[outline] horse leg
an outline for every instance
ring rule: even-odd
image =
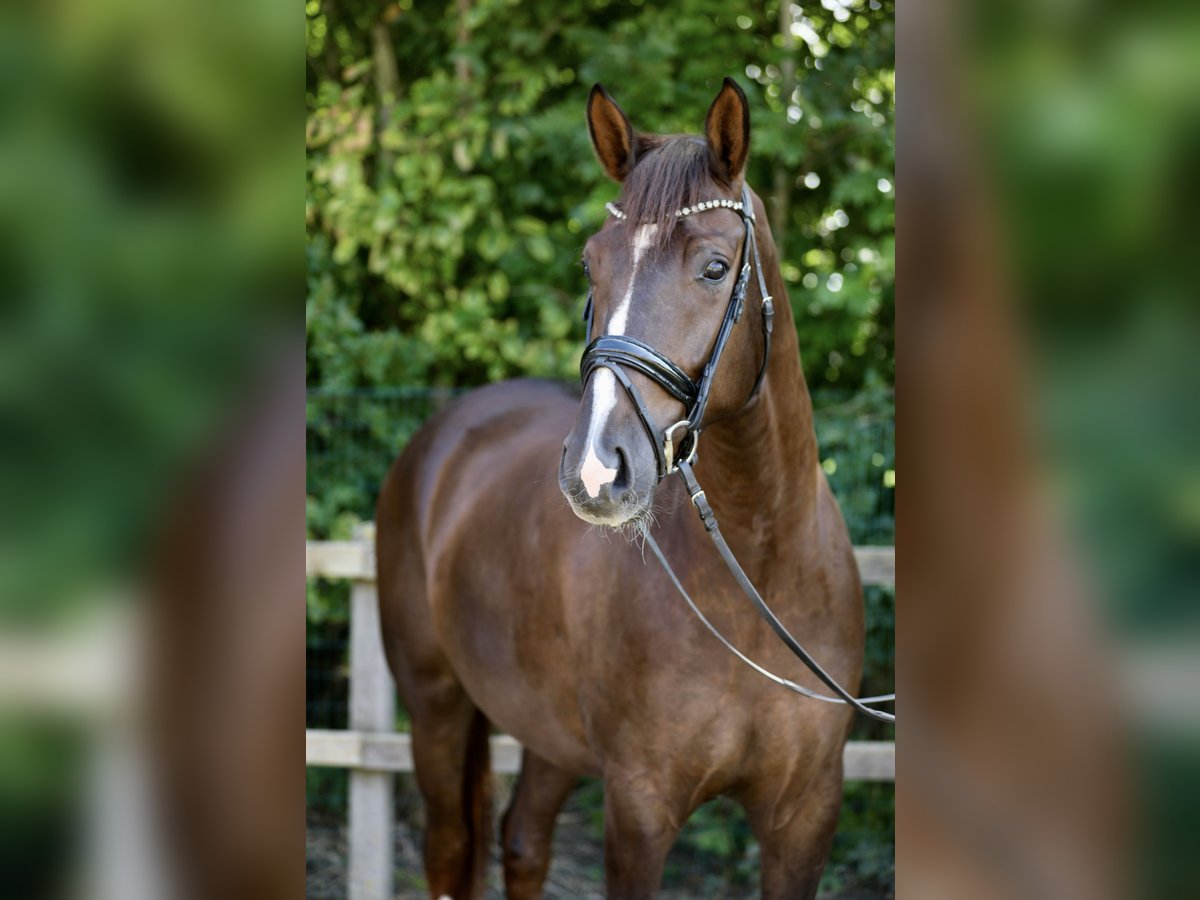
[[[577,777],[551,764],[525,748],[515,794],[502,822],[503,859],[507,897],[511,900],[538,900],[549,866],[552,840],[557,814],[577,781]]]
[[[841,804],[842,778],[840,763],[831,773],[808,785],[798,798],[745,805],[749,821],[760,845],[762,897],[766,900],[801,898],[808,900],[816,897],[819,883],[832,846]]]
[[[427,882],[432,899],[475,900],[483,897],[491,823],[491,794],[488,723],[456,682],[443,682],[435,691],[423,690],[421,700],[413,710],[412,733],[415,775],[425,805],[424,862]]]
[[[611,900],[641,900],[653,897],[659,889],[667,854],[690,810],[688,806],[690,792],[672,792],[653,768],[647,766],[635,772],[605,772],[605,858],[607,897]]]

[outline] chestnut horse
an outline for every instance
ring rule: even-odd
[[[656,894],[669,848],[687,817],[707,799],[726,794],[742,805],[761,847],[762,894],[770,898],[813,897],[833,839],[842,793],[842,752],[852,714],[848,707],[800,699],[742,664],[708,633],[637,544],[610,534],[649,526],[692,597],[714,625],[752,659],[813,689],[822,688],[758,617],[715,552],[680,483],[663,479],[646,420],[663,430],[684,417],[684,404],[637,370],[627,376],[645,402],[640,414],[610,368],[590,372],[581,398],[555,384],[522,380],[479,389],[440,413],[415,436],[388,474],[377,508],[377,552],[381,618],[387,658],[411,717],[415,771],[426,809],[424,860],[431,897],[465,900],[482,896],[490,835],[488,734],[492,725],[514,736],[524,747],[521,775],[501,830],[508,897],[537,898],[547,871],[556,814],[580,775],[603,777],[606,881],[609,898],[643,898]],[[730,546],[766,600],[835,678],[852,691],[858,686],[864,644],[861,590],[847,530],[820,466],[795,329],[762,204],[755,196],[753,227],[768,290],[777,300],[776,338],[759,385],[766,348],[761,291],[755,278],[712,381],[695,468]],[[742,91],[728,78],[709,111],[703,136],[638,134],[602,87],[593,87],[586,114],[594,148],[606,173],[623,185],[614,212],[584,249],[595,335],[624,335],[656,348],[694,380],[707,362],[731,296],[747,230],[737,211],[749,145],[749,111]],[[702,215],[676,215],[699,203]]]

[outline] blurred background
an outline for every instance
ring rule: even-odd
[[[307,526],[310,539],[346,539],[371,516],[381,477],[427,415],[468,387],[526,374],[576,383],[584,341],[581,248],[618,192],[594,158],[583,115],[591,85],[603,82],[640,131],[697,133],[725,75],[737,79],[750,99],[752,130],[748,180],[768,205],[814,398],[822,460],[857,544],[892,545],[894,538],[894,26],[892,2],[765,3],[740,7],[704,0],[671,4],[541,0],[461,0],[457,2],[310,0],[307,13]],[[739,809],[718,801],[699,810],[685,830],[665,881],[672,896],[757,895],[757,850]],[[892,892],[894,793],[890,783],[851,783],[824,891],[829,896],[887,896]],[[314,579],[308,587],[308,727],[347,728],[348,585]],[[561,898],[602,893],[602,797],[598,783],[579,788],[564,815],[548,891]],[[309,769],[309,897],[336,897],[344,888],[346,772]],[[894,676],[894,588],[870,587],[867,598],[870,633],[865,691],[887,692]],[[410,776],[397,778],[399,887],[420,897],[420,803]],[[890,739],[891,729],[866,723],[855,737]]]
[[[1077,2],[958,3],[928,0],[897,10],[905,102],[897,121],[900,152],[900,441],[906,492],[899,518],[899,581],[905,585],[900,689],[909,728],[901,745],[900,894],[964,896],[1195,896],[1200,886],[1181,848],[1196,845],[1200,658],[1200,526],[1196,502],[1199,473],[1200,308],[1192,263],[1198,231],[1200,111],[1200,8],[1194,4]]]
[[[233,640],[247,622],[229,609],[236,595],[219,578],[237,567],[213,551],[219,535],[258,554],[265,534],[287,534],[288,523],[237,535],[263,476],[233,478],[235,465],[199,473],[213,455],[246,456],[248,404],[273,391],[272,407],[287,409],[286,392],[264,385],[290,367],[295,403],[292,449],[274,447],[275,474],[294,497],[290,594],[297,612],[271,629],[281,647],[294,640],[294,686],[269,705],[299,710],[300,489],[302,480],[299,192],[303,174],[296,67],[301,39],[299,12],[280,0],[250,3],[63,2],[51,5],[5,4],[0,14],[0,876],[4,895],[19,897],[279,896],[286,893],[257,872],[248,891],[245,867],[201,839],[189,840],[194,872],[205,867],[215,876],[176,890],[150,872],[166,865],[165,828],[145,826],[168,793],[177,798],[178,824],[200,819],[176,777],[159,782],[155,764],[184,757],[147,740],[149,691],[190,671],[201,690],[179,688],[171,705],[192,720],[190,762],[222,742],[244,760],[245,731],[225,731],[236,703],[215,672],[254,682],[252,659]],[[232,805],[215,783],[234,784],[233,770],[189,763],[186,781],[225,805],[226,828],[254,807],[272,807],[296,824],[273,833],[299,848],[300,804],[269,785]],[[160,577],[170,519],[192,519],[198,540],[187,540],[195,592],[185,598],[178,575]],[[147,642],[177,651],[175,664],[147,661],[142,637],[190,611],[191,634]],[[245,841],[264,867],[278,868],[260,840]],[[239,611],[271,608],[272,589],[264,589]],[[196,494],[207,495],[217,515],[199,513]],[[293,784],[301,778],[297,736]],[[300,891],[298,857],[291,896]]]
[[[721,75],[733,74],[752,97],[755,132],[750,177],[779,217],[778,196],[788,195],[784,245],[808,378],[820,393],[822,442],[843,474],[865,457],[868,474],[896,468],[876,431],[891,420],[891,196],[901,194],[900,443],[907,443],[899,561],[905,587],[900,688],[912,710],[923,657],[944,689],[964,682],[937,651],[957,650],[993,672],[990,690],[1025,667],[1029,646],[979,622],[980,586],[931,605],[918,580],[967,559],[980,585],[999,498],[1017,451],[988,427],[1020,420],[1025,477],[1069,544],[1086,592],[1086,623],[1108,680],[1078,690],[1124,704],[1135,802],[1119,817],[1135,834],[1134,878],[1109,892],[1169,898],[1200,895],[1191,855],[1200,837],[1198,817],[1200,521],[1198,311],[1194,271],[1200,140],[1200,8],[1171,0],[1126,4],[1089,0],[913,0],[896,10],[903,92],[897,191],[891,173],[890,17],[866,4],[797,4],[785,29],[777,5],[553,5],[305,6],[305,32],[288,2],[65,2],[0,10],[0,605],[0,877],[11,895],[294,897],[299,894],[299,793],[189,765],[193,790],[150,793],[146,806],[173,794],[198,840],[264,809],[291,852],[272,891],[225,859],[192,852],[192,867],[230,873],[224,889],[132,892],[114,876],[164,862],[125,814],[147,769],[119,749],[140,733],[139,699],[158,678],[136,674],[137,635],[157,612],[195,638],[181,671],[212,692],[206,703],[175,703],[192,728],[187,761],[222,753],[227,770],[270,741],[226,729],[233,709],[293,711],[275,767],[299,781],[299,535],[340,536],[368,512],[374,461],[400,445],[440,394],[521,370],[573,379],[582,284],[573,262],[607,195],[579,124],[589,82],[602,79],[641,127],[696,129]],[[284,585],[242,593],[192,577],[199,590],[147,591],[171,519],[203,523]],[[193,495],[255,498],[250,486],[279,483],[299,498],[299,182],[306,171],[307,444],[313,452],[305,509],[252,519],[252,498],[198,516]],[[307,585],[306,722],[339,720],[336,589]],[[950,727],[991,715],[994,764],[967,784],[996,784],[1003,769],[1044,756],[1039,727],[1007,715],[993,692],[982,704],[945,714]],[[729,810],[713,811],[706,837],[687,837],[688,870],[729,885],[753,862]],[[843,825],[863,850],[838,849],[851,877],[892,877],[877,817],[889,815],[890,794],[847,804]],[[935,805],[923,787],[899,802],[900,861],[928,874],[959,868],[961,847],[920,842],[911,816]],[[935,401],[983,359],[999,361],[1005,404],[973,392],[961,413]],[[264,674],[257,650],[291,648],[291,694],[244,699]],[[380,124],[374,46],[380,28],[395,52],[393,113]],[[294,424],[256,431],[276,407],[265,372],[282,369],[293,379]],[[308,776],[306,822],[338,820],[337,779]],[[1049,776],[1012,802],[1036,821],[1068,807]],[[874,423],[855,449],[832,435],[855,415]],[[1070,683],[1077,666],[1060,653],[1040,684]],[[402,176],[374,159],[385,150],[429,168]],[[182,558],[213,571],[214,547],[192,540]],[[206,456],[242,462],[258,453],[270,466],[204,469]],[[960,315],[970,304],[1003,313],[982,329]],[[295,543],[282,562],[259,552],[272,534]],[[305,111],[297,101],[300,41],[306,42]],[[886,521],[890,503],[865,504],[862,522]],[[1070,774],[1096,754],[1086,749],[1051,771]],[[208,813],[201,822],[196,794],[221,783]],[[589,847],[586,791],[574,833]],[[185,756],[160,744],[149,759],[176,764]],[[985,252],[965,253],[955,239],[970,231]],[[853,520],[855,484],[836,486]],[[397,226],[373,235],[374,216],[396,216]],[[1101,869],[1106,855],[1081,853],[1082,868]],[[921,645],[922,632],[940,626],[947,640]],[[978,468],[973,481],[955,477],[965,458]],[[790,57],[800,98],[783,88]],[[855,540],[887,542],[889,531],[866,531]],[[307,167],[297,144],[304,114]],[[404,204],[383,203],[389,184]]]

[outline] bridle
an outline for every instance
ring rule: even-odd
[[[660,482],[677,469],[679,461],[694,461],[701,429],[717,367],[735,326],[743,314],[753,258],[762,300],[761,313],[764,348],[762,361],[749,398],[756,396],[765,375],[769,358],[774,314],[773,299],[767,290],[754,230],[755,220],[749,189],[744,185],[740,202],[724,199],[708,201],[675,211],[676,219],[715,209],[729,209],[741,215],[745,229],[738,269],[739,273],[709,357],[698,380],[694,381],[674,362],[646,343],[627,335],[603,335],[591,340],[593,311],[592,294],[590,290],[583,314],[587,327],[589,342],[579,365],[584,385],[597,367],[609,368],[629,396],[654,449]],[[685,417],[667,428],[660,437],[640,393],[622,368],[628,367],[644,374],[685,406]],[[610,202],[606,208],[616,219],[625,220],[625,214]]]
[[[590,290],[583,314],[588,342],[579,367],[584,386],[597,367],[608,368],[628,395],[655,451],[659,481],[678,472],[709,536],[745,594],[782,641],[837,697],[826,696],[773,674],[744,655],[708,621],[683,586],[644,523],[640,531],[681,595],[711,633],[747,665],[789,690],[823,702],[846,703],[869,718],[895,723],[895,715],[870,708],[870,704],[894,702],[895,694],[857,698],[847,691],[810,656],[771,610],[746,575],[721,534],[714,514],[693,470],[699,437],[718,364],[734,329],[742,317],[752,267],[758,279],[764,347],[762,360],[747,403],[756,397],[764,379],[769,359],[774,312],[773,299],[768,291],[755,234],[755,219],[749,187],[744,184],[740,201],[722,199],[707,201],[675,211],[676,220],[713,209],[731,209],[741,216],[745,230],[739,262],[739,273],[713,346],[698,380],[693,381],[679,366],[647,343],[626,335],[601,335],[593,340],[593,296]],[[626,373],[625,366],[643,374],[684,405],[685,417],[659,433],[639,392]],[[606,204],[607,211],[620,221],[627,217],[615,204]]]

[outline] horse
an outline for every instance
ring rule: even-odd
[[[604,225],[586,241],[582,262],[589,284],[589,348],[582,395],[550,382],[521,380],[478,388],[441,411],[416,434],[388,472],[377,503],[376,553],[381,624],[386,657],[411,720],[415,775],[425,805],[424,866],[431,898],[481,898],[491,836],[490,728],[512,734],[523,746],[520,776],[500,826],[505,887],[509,898],[538,898],[547,875],[555,817],[580,776],[599,776],[604,786],[604,862],[607,896],[624,900],[654,896],[660,886],[666,855],[689,814],[712,797],[729,796],[743,808],[761,850],[761,891],[764,898],[813,898],[831,848],[842,797],[842,754],[852,715],[848,707],[802,699],[764,678],[727,652],[679,600],[664,572],[647,563],[637,535],[649,530],[703,614],[747,656],[812,688],[821,687],[760,620],[715,552],[682,484],[665,476],[687,458],[721,520],[724,537],[760,593],[836,679],[854,692],[860,679],[864,642],[862,591],[848,533],[821,467],[796,332],[763,204],[744,182],[751,133],[748,101],[737,83],[725,78],[698,136],[636,133],[624,112],[599,84],[588,95],[586,119],[595,155],[621,191]],[[695,406],[664,389],[664,378],[634,364],[634,344],[676,364],[683,383],[707,382],[705,409],[695,422],[686,419]],[[758,283],[746,284],[750,241],[761,254]],[[605,357],[594,349],[605,338],[628,349]],[[779,300],[773,350],[769,342],[771,297]]]

